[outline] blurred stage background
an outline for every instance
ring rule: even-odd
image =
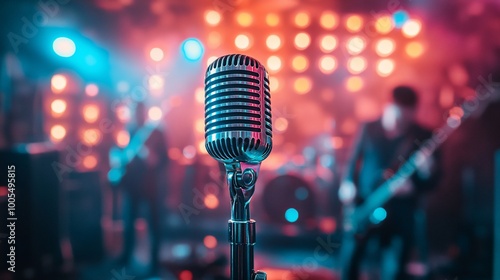
[[[27,188],[25,200],[17,200],[17,211],[34,222],[18,230],[18,238],[28,241],[26,269],[16,273],[18,279],[134,279],[139,279],[148,254],[147,224],[140,218],[136,223],[139,244],[132,267],[115,267],[110,260],[120,254],[123,228],[118,210],[120,197],[111,185],[119,176],[114,168],[113,154],[129,144],[130,138],[126,128],[132,117],[134,104],[142,100],[147,104],[149,120],[165,130],[170,162],[166,176],[168,183],[162,194],[163,224],[161,254],[164,279],[218,279],[212,276],[227,272],[229,198],[218,163],[204,149],[204,70],[216,57],[230,53],[245,53],[263,62],[270,73],[273,114],[274,145],[272,154],[264,162],[252,205],[252,214],[257,223],[256,267],[268,272],[270,279],[337,279],[341,216],[337,190],[359,123],[378,118],[395,85],[409,84],[420,92],[419,121],[432,129],[446,124],[459,127],[443,145],[443,177],[437,190],[428,196],[426,210],[421,216],[421,241],[427,250],[414,260],[415,276],[431,279],[493,279],[493,260],[494,228],[494,152],[500,148],[500,106],[496,101],[469,106],[465,113],[463,105],[500,82],[500,3],[492,0],[465,1],[449,0],[306,1],[194,0],[91,0],[23,0],[2,2],[0,104],[0,141],[2,166],[16,162],[18,171],[18,189]],[[7,188],[2,186],[0,203],[7,204]],[[464,113],[472,116],[459,123]],[[52,278],[38,278],[56,272]],[[5,221],[6,210],[0,216]]]

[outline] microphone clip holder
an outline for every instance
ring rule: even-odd
[[[267,280],[267,275],[263,271],[254,271],[254,245],[256,241],[255,220],[250,219],[249,205],[255,189],[255,185],[260,168],[260,163],[256,164],[239,162],[237,163],[225,163],[228,184],[231,201],[231,218],[228,222],[230,249],[230,260],[231,280]]]

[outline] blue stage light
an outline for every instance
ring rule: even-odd
[[[285,214],[285,218],[288,222],[293,223],[297,221],[299,217],[299,212],[294,208],[290,208],[286,210]]]
[[[375,224],[377,224],[381,222],[386,219],[387,215],[387,213],[385,209],[381,207],[375,209],[370,218],[371,222],[372,222]]]
[[[400,28],[409,20],[409,16],[407,12],[403,10],[398,10],[393,14],[393,18],[394,24],[396,28]]]
[[[191,61],[196,61],[201,59],[203,55],[204,51],[204,47],[200,41],[194,38],[189,38],[183,42],[181,49],[183,54],[185,58]]]
[[[69,57],[73,56],[76,50],[76,46],[74,42],[70,39],[66,37],[60,37],[56,39],[55,39],[53,43],[53,49],[56,54],[62,57]]]

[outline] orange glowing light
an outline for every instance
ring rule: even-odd
[[[91,97],[96,96],[99,92],[99,87],[95,84],[88,84],[87,86],[86,84],[85,91],[86,95]]]
[[[321,71],[325,74],[329,74],[333,72],[337,67],[337,63],[336,59],[332,56],[324,55],[326,56],[321,57],[319,61],[319,67]]]
[[[395,49],[396,46],[394,40],[386,38],[382,39],[380,39],[376,44],[375,49],[376,53],[380,56],[385,57],[393,53]]]
[[[270,13],[266,15],[266,22],[268,26],[273,27],[278,25],[280,21],[280,19],[278,15],[274,13]]]
[[[212,249],[216,247],[217,245],[217,240],[214,236],[210,235],[208,235],[204,237],[203,242],[206,247],[210,249]]]
[[[280,70],[282,66],[282,62],[280,58],[277,56],[270,56],[267,60],[267,66],[270,71],[272,71],[276,72]]]
[[[55,125],[51,127],[50,132],[50,133],[52,140],[57,141],[59,141],[63,139],[66,135],[66,129],[61,125]]]
[[[281,118],[277,118],[274,122],[274,126],[277,131],[282,132],[286,131],[286,130],[288,127],[288,120],[284,118],[280,117]]]
[[[56,116],[61,114],[65,112],[67,107],[67,105],[66,101],[59,99],[55,99],[57,100],[52,101],[51,105],[51,109],[54,114]]]
[[[98,162],[96,156],[92,155],[87,155],[89,156],[85,156],[83,160],[83,166],[88,169],[92,169],[96,167]]]
[[[208,34],[207,43],[207,45],[208,47],[213,49],[217,48],[221,45],[222,39],[222,37],[220,33],[215,31],[213,31]]]
[[[408,38],[412,38],[416,36],[420,33],[422,26],[421,22],[415,19],[410,19],[403,25],[402,30],[403,35]]]
[[[381,59],[383,60],[379,60],[377,64],[377,72],[380,76],[384,77],[388,76],[394,71],[395,65],[394,61],[391,59]]]
[[[303,50],[307,48],[310,44],[311,40],[310,35],[304,32],[301,32],[296,35],[294,39],[294,43],[297,49],[299,50]]]
[[[158,107],[156,106],[152,106],[148,111],[148,115],[149,119],[153,121],[157,121],[161,119],[163,114],[162,110]]]
[[[205,124],[204,119],[197,119],[195,122],[195,131],[199,133],[204,133],[205,129]]]
[[[205,20],[209,26],[215,26],[219,24],[221,20],[221,14],[218,12],[213,10],[209,10],[205,12]]]
[[[271,94],[272,94],[279,89],[279,85],[280,85],[279,79],[273,76],[271,78],[270,76],[269,83]]]
[[[219,204],[219,200],[216,195],[212,194],[207,194],[204,199],[204,203],[207,208],[209,209],[213,209],[217,208]]]
[[[205,98],[205,92],[203,87],[197,87],[195,91],[195,99],[198,103],[203,104],[204,104]]]
[[[383,34],[387,34],[393,30],[394,26],[394,24],[391,16],[387,15],[385,15],[378,18],[375,23],[375,28],[378,33]]]
[[[360,53],[364,50],[366,46],[366,42],[362,37],[358,36],[354,36],[347,40],[346,47],[349,54],[355,55]]]
[[[150,57],[152,60],[157,62],[161,61],[164,57],[164,53],[162,49],[157,47],[153,48],[152,48],[149,53]]]
[[[99,130],[97,129],[91,128],[93,129],[88,129],[84,130],[82,137],[83,142],[91,146],[96,145],[101,141],[101,134]]]
[[[362,72],[366,69],[367,65],[367,62],[365,58],[363,57],[357,56],[359,57],[354,57],[349,59],[347,64],[348,68],[348,71],[353,74],[358,74]]]
[[[125,147],[129,144],[130,138],[130,134],[125,130],[120,130],[117,134],[116,138],[116,142],[119,147]]]
[[[253,22],[253,18],[251,14],[246,12],[241,12],[237,14],[236,19],[236,20],[241,26],[246,27],[250,26]]]
[[[363,79],[357,76],[351,76],[353,77],[349,77],[346,81],[346,89],[352,92],[356,92],[362,89],[362,88],[364,84]]]
[[[322,13],[320,17],[320,24],[323,28],[328,30],[332,30],[337,27],[338,23],[338,15],[330,11],[326,11]]]
[[[266,40],[266,46],[271,50],[276,50],[280,48],[281,46],[281,39],[278,35],[272,34],[273,35],[269,35]]]
[[[301,55],[296,55],[292,60],[292,67],[294,71],[299,73],[303,72],[308,69],[308,64],[309,64],[308,60],[305,56]]]
[[[51,79],[51,88],[54,93],[61,93],[66,88],[67,84],[67,79],[64,75],[60,74],[55,74]]]
[[[201,154],[208,154],[208,153],[205,146],[205,141],[203,140],[204,141],[200,141],[198,144],[198,152]]]
[[[409,57],[414,58],[416,58],[422,55],[424,51],[424,49],[423,45],[419,42],[411,42],[406,45],[405,51]]]
[[[294,81],[294,88],[297,93],[302,95],[307,93],[311,90],[312,86],[312,82],[310,78],[306,77],[300,77]]]
[[[300,12],[295,15],[294,20],[295,25],[300,28],[304,28],[308,26],[310,23],[310,18],[308,14],[304,12]]]
[[[346,29],[351,32],[357,32],[361,30],[363,26],[363,20],[361,16],[357,15],[352,15],[347,18],[345,22]]]
[[[235,41],[235,45],[238,49],[243,50],[247,50],[249,47],[250,49],[251,41],[248,35],[242,34],[240,34],[236,36]]]
[[[323,36],[320,42],[320,47],[323,52],[328,53],[333,51],[337,46],[337,38],[331,35],[326,35],[324,36]]]
[[[98,119],[100,112],[98,106],[91,104],[87,105],[86,104],[83,108],[83,117],[85,121],[89,123],[93,123]]]

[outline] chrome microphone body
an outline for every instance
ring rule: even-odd
[[[266,273],[253,270],[253,249],[255,242],[255,221],[250,218],[249,204],[255,189],[255,184],[259,171],[261,162],[268,157],[272,149],[272,122],[269,77],[267,72],[262,64],[249,56],[238,54],[231,54],[219,58],[207,67],[205,82],[205,145],[208,152],[212,157],[225,165],[228,185],[231,198],[231,218],[229,222],[229,239],[231,246],[231,280],[237,280],[266,279]]]

